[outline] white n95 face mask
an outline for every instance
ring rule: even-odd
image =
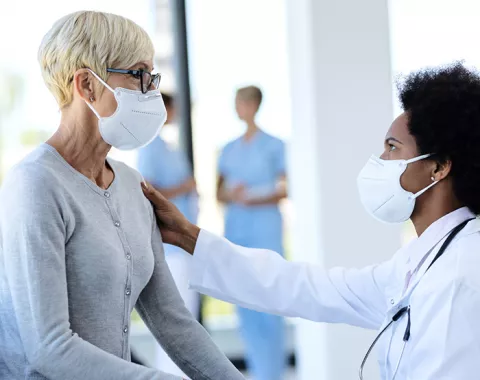
[[[139,148],[144,146],[151,142],[158,134],[167,119],[167,112],[161,95],[158,89],[143,94],[142,92],[118,87],[114,90],[106,83],[93,71],[89,70],[107,89],[113,93],[117,102],[117,109],[110,117],[101,117],[89,102],[85,102],[95,114],[99,120],[99,131],[104,141],[115,148],[123,150],[130,150]]]
[[[367,212],[380,221],[387,223],[401,223],[407,221],[411,216],[415,206],[416,199],[425,192],[436,184],[439,181],[435,181],[424,189],[415,194],[407,191],[403,189],[400,183],[400,179],[409,164],[429,157],[432,154],[427,154],[408,160],[384,160],[372,155],[366,164],[359,174],[357,182],[360,199]]]

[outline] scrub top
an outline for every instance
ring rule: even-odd
[[[226,145],[220,155],[218,169],[220,174],[224,179],[226,188],[233,188],[239,185],[244,185],[247,190],[247,194],[253,196],[266,196],[274,192],[279,177],[285,174],[285,149],[284,144],[281,140],[262,131],[258,131],[254,137],[248,142],[242,136]],[[282,254],[283,250],[282,218],[278,205],[245,206],[231,203],[226,206],[225,225],[225,237],[235,243],[248,247],[270,249]]]
[[[165,140],[158,136],[147,146],[139,150],[138,159],[138,169],[145,179],[150,182],[156,187],[163,188],[170,188],[178,186],[187,180],[192,176],[191,168],[187,158],[181,151],[168,144]],[[184,194],[170,200],[190,222],[196,223],[198,212],[198,197],[195,191],[191,193]],[[173,246],[165,245],[166,253],[176,250]]]

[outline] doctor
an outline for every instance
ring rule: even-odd
[[[194,257],[194,273],[190,282],[194,289],[218,298],[260,311],[321,322],[343,323],[380,331],[373,345],[379,353],[379,363],[383,380],[456,380],[478,379],[480,369],[480,222],[475,219],[480,211],[480,75],[458,63],[450,66],[422,71],[410,75],[400,87],[400,98],[404,111],[392,124],[386,135],[383,154],[379,157],[371,156],[358,178],[360,199],[370,214],[383,222],[398,223],[411,219],[419,237],[401,249],[388,261],[361,269],[334,268],[327,271],[318,266],[286,261],[272,251],[243,248],[197,228],[188,222],[163,198],[150,187],[144,188],[144,193],[155,205],[164,240],[182,247]]]

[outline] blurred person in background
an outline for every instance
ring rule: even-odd
[[[147,146],[139,150],[138,161],[138,169],[145,179],[173,203],[191,223],[196,223],[198,214],[198,198],[195,181],[192,175],[191,167],[185,154],[175,146],[169,143],[159,135]],[[200,307],[200,297],[198,293],[188,289],[188,281],[192,257],[176,246],[164,244],[165,258],[178,290],[184,301],[187,308],[193,316],[199,317]],[[158,344],[155,367],[166,372],[186,376],[171,359],[166,352]],[[167,112],[167,119],[164,128],[178,128],[175,124],[176,113],[175,100],[170,94],[162,93],[163,98]]]
[[[262,101],[262,91],[254,85],[238,89],[235,102],[237,116],[247,125],[244,135],[227,144],[222,150],[218,164],[217,200],[225,205],[225,237],[234,243],[247,247],[269,249],[283,256],[283,226],[279,203],[287,196],[286,189],[285,150],[283,141],[261,130],[255,122],[255,118]],[[278,316],[262,313],[241,307],[237,307],[240,324],[240,332],[245,344],[247,367],[255,380],[280,380],[284,372],[286,359],[285,348],[285,327],[283,319]]]
[[[44,80],[60,106],[61,120],[56,133],[9,172],[3,184],[0,199],[0,379],[67,380],[173,380],[182,378],[130,362],[130,319],[134,306],[152,333],[182,370],[192,378],[207,380],[244,378],[213,343],[206,332],[185,307],[165,261],[162,240],[151,205],[146,201],[138,185],[142,178],[140,174],[122,163],[106,158],[112,146],[121,149],[135,149],[145,145],[155,138],[166,119],[166,111],[159,89],[160,75],[152,73],[154,52],[152,41],[144,30],[132,21],[116,15],[98,12],[83,11],[68,15],[57,21],[43,39],[39,51],[39,61]]]

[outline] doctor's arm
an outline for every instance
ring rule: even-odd
[[[320,322],[345,323],[366,328],[378,329],[383,320],[386,307],[383,296],[376,283],[376,275],[384,269],[380,266],[356,270],[337,268],[327,271],[319,266],[306,263],[288,262],[275,252],[266,250],[246,248],[233,244],[227,240],[202,230],[198,235],[194,251],[193,268],[190,283],[193,289],[216,298],[258,311],[291,317],[299,317]]]
[[[201,292],[246,307],[260,311],[324,322],[346,323],[367,328],[377,329],[384,319],[386,306],[382,289],[389,276],[392,266],[391,262],[358,270],[350,270],[338,268],[327,271],[318,266],[309,264],[288,262],[275,253],[267,250],[249,249],[232,244],[227,240],[204,231],[186,221],[174,206],[149,186],[143,190],[145,194],[155,206],[157,217],[164,241],[179,246],[194,256],[194,267],[191,285]]]

